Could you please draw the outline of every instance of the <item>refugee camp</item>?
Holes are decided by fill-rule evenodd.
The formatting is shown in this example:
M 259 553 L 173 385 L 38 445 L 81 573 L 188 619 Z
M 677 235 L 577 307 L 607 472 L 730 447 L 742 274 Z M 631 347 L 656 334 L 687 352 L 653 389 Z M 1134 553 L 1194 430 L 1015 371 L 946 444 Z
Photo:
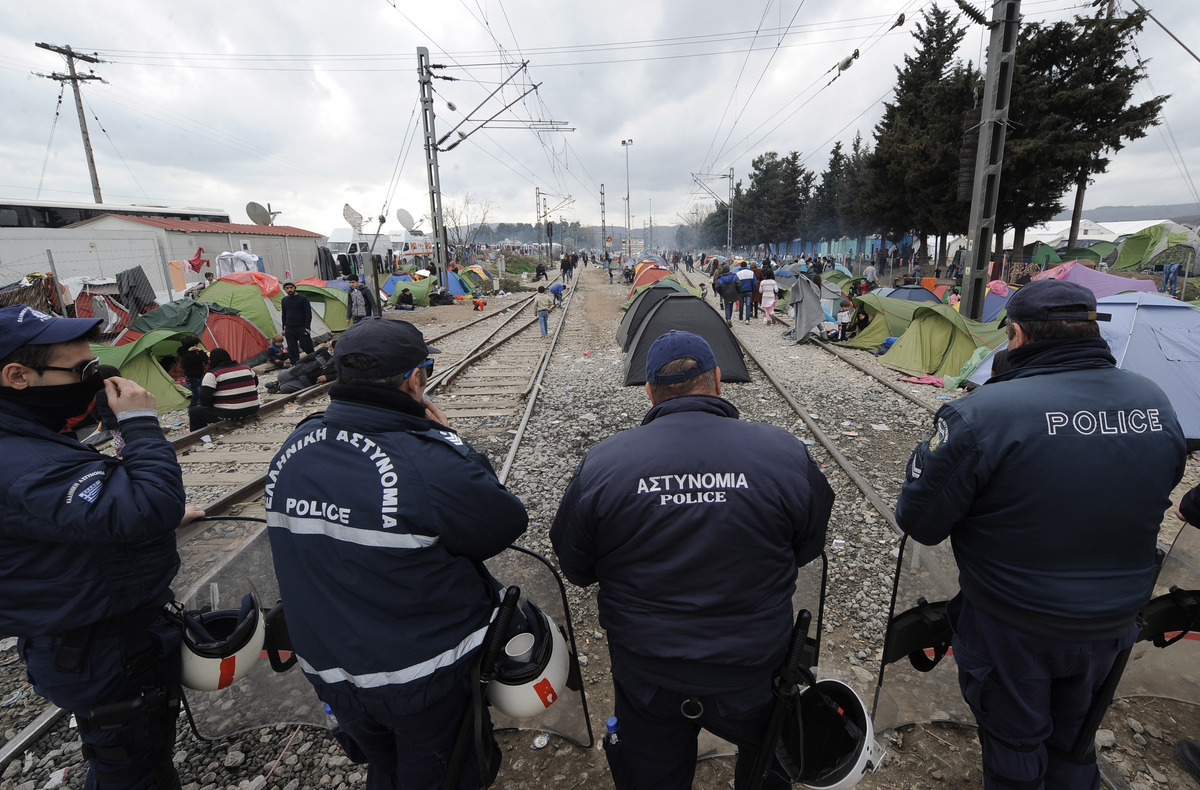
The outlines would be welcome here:
M 456 790 L 501 789 L 1134 790 L 1200 787 L 1200 195 L 1195 185 L 1200 21 L 1184 4 L 1013 0 L 612 4 L 601 8 L 556 4 L 265 3 L 213 10 L 133 1 L 118 6 L 46 4 L 15 11 L 6 28 L 6 128 L 0 208 L 0 636 L 0 790 Z

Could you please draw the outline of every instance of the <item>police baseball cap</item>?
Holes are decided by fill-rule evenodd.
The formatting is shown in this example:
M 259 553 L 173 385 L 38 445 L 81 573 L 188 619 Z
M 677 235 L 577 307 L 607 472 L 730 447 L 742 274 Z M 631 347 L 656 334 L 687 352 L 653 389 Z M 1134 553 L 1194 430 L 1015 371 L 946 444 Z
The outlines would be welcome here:
M 646 363 L 646 380 L 652 384 L 670 384 L 684 381 L 714 369 L 717 365 L 715 357 L 710 346 L 704 338 L 686 331 L 673 330 L 658 337 L 648 351 Z M 670 374 L 659 373 L 660 369 L 669 363 L 680 359 L 692 359 L 698 363 L 697 367 Z
M 1031 282 L 1019 289 L 1010 298 L 1006 306 L 1008 322 L 1035 321 L 1111 321 L 1111 314 L 1098 313 L 1096 298 L 1092 291 L 1079 284 L 1060 280 L 1049 279 Z
M 363 319 L 346 330 L 335 344 L 335 362 L 340 379 L 381 379 L 408 373 L 426 360 L 430 354 L 442 353 L 439 349 L 427 345 L 420 330 L 408 322 L 372 316 Z M 350 354 L 360 354 L 371 358 L 376 363 L 372 368 L 345 368 L 342 361 Z
M 68 342 L 80 338 L 103 321 L 99 318 L 59 318 L 25 305 L 14 305 L 0 308 L 0 360 L 5 359 L 22 347 L 29 345 L 46 345 Z

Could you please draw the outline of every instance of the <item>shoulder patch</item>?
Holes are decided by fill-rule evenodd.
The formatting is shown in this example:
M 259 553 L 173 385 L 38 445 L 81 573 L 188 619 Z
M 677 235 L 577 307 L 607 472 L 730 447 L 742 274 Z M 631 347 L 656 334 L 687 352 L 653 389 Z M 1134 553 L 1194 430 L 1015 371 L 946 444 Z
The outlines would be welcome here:
M 929 450 L 934 451 L 943 443 L 948 439 L 948 428 L 947 423 L 942 418 L 936 419 L 935 430 L 929 440 Z

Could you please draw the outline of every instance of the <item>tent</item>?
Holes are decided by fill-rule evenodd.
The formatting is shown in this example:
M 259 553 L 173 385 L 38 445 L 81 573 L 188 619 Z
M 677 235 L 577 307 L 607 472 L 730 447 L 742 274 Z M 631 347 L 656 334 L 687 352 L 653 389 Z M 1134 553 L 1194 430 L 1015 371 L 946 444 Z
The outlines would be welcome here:
M 674 278 L 667 278 L 648 285 L 639 287 L 637 295 L 628 303 L 626 312 L 617 330 L 616 339 L 623 351 L 628 351 L 638 329 L 645 318 L 657 303 L 673 293 L 689 294 L 686 288 Z
M 1078 261 L 1071 261 L 1046 270 L 1032 277 L 1031 281 L 1054 279 L 1077 283 L 1091 290 L 1097 298 L 1130 291 L 1156 292 L 1157 288 L 1153 280 L 1144 280 L 1099 272 Z
M 404 288 L 408 288 L 412 294 L 414 306 L 429 306 L 428 293 L 438 287 L 438 281 L 430 276 L 419 280 L 414 280 L 407 275 L 391 275 L 380 289 L 387 292 L 391 291 L 386 303 L 392 306 L 396 305 L 400 293 Z
M 1086 262 L 1092 266 L 1097 266 L 1102 262 L 1103 258 L 1102 254 L 1098 251 L 1087 248 L 1074 247 L 1076 248 L 1069 248 L 1060 253 L 1060 258 L 1067 262 L 1077 261 L 1082 262 Z
M 1196 233 L 1179 224 L 1171 222 L 1165 222 L 1141 229 L 1127 238 L 1118 246 L 1116 261 L 1112 264 L 1111 269 L 1122 270 L 1134 269 L 1147 264 L 1157 255 L 1172 246 L 1188 242 L 1199 243 L 1200 239 Z
M 628 310 L 641 294 L 648 289 L 659 287 L 666 288 L 679 293 L 688 293 L 695 296 L 700 296 L 698 289 L 692 288 L 684 284 L 674 277 L 666 277 L 645 285 L 641 285 L 634 288 L 632 296 L 622 303 L 621 309 Z
M 855 306 L 866 311 L 871 319 L 867 327 L 842 345 L 863 349 L 876 349 L 882 346 L 887 337 L 900 337 L 911 323 L 915 312 L 922 304 L 908 300 L 894 299 L 874 293 L 869 293 L 853 299 Z
M 940 299 L 937 294 L 920 285 L 914 284 L 903 285 L 888 291 L 885 295 L 894 299 L 902 299 L 917 302 L 929 302 L 940 303 Z
M 724 382 L 749 382 L 750 378 L 740 347 L 732 332 L 726 325 L 723 316 L 700 298 L 684 294 L 671 294 L 658 302 L 642 321 L 626 353 L 624 382 L 626 386 L 646 383 L 645 370 L 646 356 L 655 339 L 671 330 L 689 331 L 704 338 L 712 348 Z
M 151 330 L 133 342 L 119 346 L 91 345 L 92 351 L 101 363 L 118 368 L 122 377 L 136 382 L 155 396 L 157 412 L 162 413 L 187 408 L 190 401 L 190 391 L 175 382 L 160 363 L 160 357 L 177 354 L 179 347 L 179 337 L 186 333 L 176 329 L 159 328 Z
M 885 366 L 915 376 L 926 374 L 938 376 L 958 375 L 964 363 L 982 346 L 993 348 L 1007 340 L 1005 330 L 996 323 L 984 324 L 967 319 L 950 306 L 939 304 L 920 304 L 914 312 L 912 323 L 880 359 Z
M 457 272 L 451 271 L 445 271 L 445 277 L 446 287 L 449 294 L 453 296 L 469 296 L 473 291 L 472 287 L 469 282 L 464 282 Z
M 1196 271 L 1195 266 L 1197 258 L 1200 257 L 1200 243 L 1184 242 L 1167 248 L 1159 252 L 1150 260 L 1148 265 L 1155 269 L 1168 264 L 1176 264 L 1180 266 L 1180 275 L 1185 277 Z
M 999 320 L 1001 312 L 1006 309 L 1007 301 L 1017 289 L 1001 280 L 993 280 L 987 284 L 984 299 L 981 319 L 984 324 Z
M 648 266 L 635 276 L 629 295 L 633 296 L 635 289 L 640 286 L 649 284 L 653 282 L 669 276 L 673 276 L 670 270 L 656 266 Z
M 474 292 L 479 292 L 495 289 L 495 281 L 491 274 L 477 264 L 460 270 L 459 275 L 462 279 L 470 284 Z
M 1040 241 L 1036 241 L 1023 247 L 1023 257 L 1033 264 L 1046 265 L 1053 265 L 1061 263 L 1062 260 L 1052 247 Z
M 142 315 L 117 337 L 114 345 L 121 346 L 135 342 L 149 332 L 159 329 L 169 329 L 197 335 L 206 349 L 223 348 L 235 359 L 252 365 L 264 360 L 269 340 L 257 327 L 230 308 L 189 299 L 181 299 L 161 306 Z
M 314 313 L 321 318 L 331 331 L 344 331 L 350 325 L 346 318 L 346 309 L 348 301 L 348 283 L 345 291 L 337 287 L 296 282 L 298 292 L 304 294 L 309 300 Z
M 266 273 L 245 271 L 231 273 L 220 278 L 202 292 L 198 301 L 206 302 L 233 308 L 269 337 L 282 332 L 280 302 L 283 295 L 278 279 Z M 310 332 L 314 342 L 321 342 L 333 335 L 321 317 L 314 311 Z
M 1162 388 L 1172 403 L 1192 450 L 1200 445 L 1200 310 L 1178 300 L 1155 293 L 1128 293 L 1098 298 L 1098 310 L 1112 314 L 1111 322 L 1100 322 L 1101 334 L 1108 344 L 1120 368 L 1138 373 L 1152 380 Z
M 827 317 L 821 303 L 822 292 L 817 285 L 805 276 L 796 277 L 795 283 L 789 290 L 788 305 L 794 325 L 784 332 L 783 336 L 798 343 L 806 340 L 810 331 L 825 321 Z
M 829 283 L 836 286 L 840 289 L 845 289 L 853 278 L 852 275 L 835 269 L 831 271 L 825 271 L 820 275 L 823 283 Z

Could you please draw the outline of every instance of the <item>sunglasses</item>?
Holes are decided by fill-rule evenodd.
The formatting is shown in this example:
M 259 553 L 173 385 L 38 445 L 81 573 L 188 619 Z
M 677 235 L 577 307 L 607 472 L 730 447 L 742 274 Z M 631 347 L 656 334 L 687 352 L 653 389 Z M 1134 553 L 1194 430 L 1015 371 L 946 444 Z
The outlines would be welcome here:
M 433 371 L 434 361 L 431 357 L 424 362 L 414 368 L 405 374 L 404 378 L 408 378 L 410 376 L 417 370 L 424 368 L 426 369 L 426 375 L 431 376 Z
M 40 374 L 46 371 L 57 371 L 70 372 L 78 374 L 82 383 L 96 376 L 100 365 L 100 361 L 97 357 L 93 359 L 81 362 L 72 367 L 50 366 L 30 366 Z

